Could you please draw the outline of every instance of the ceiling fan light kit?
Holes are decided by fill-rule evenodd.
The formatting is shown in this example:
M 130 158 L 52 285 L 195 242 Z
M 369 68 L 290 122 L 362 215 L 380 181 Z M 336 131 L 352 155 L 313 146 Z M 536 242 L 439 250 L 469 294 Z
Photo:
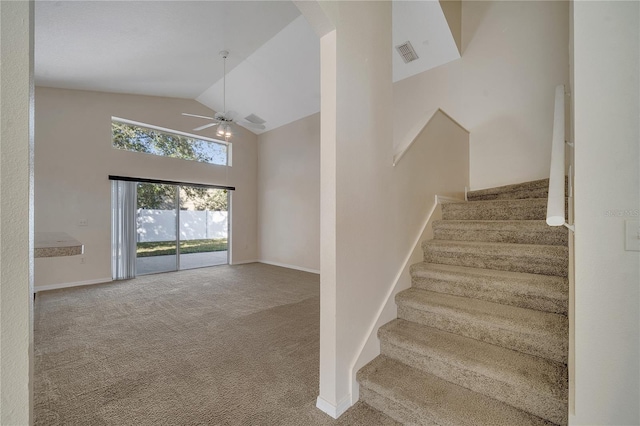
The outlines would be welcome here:
M 223 136 L 227 139 L 231 137 L 232 136 L 231 127 L 228 123 L 223 123 L 218 127 L 217 134 L 219 136 Z
M 226 60 L 229 55 L 229 51 L 225 50 L 218 52 L 223 59 L 223 113 L 216 113 L 214 117 L 203 116 L 194 114 L 182 113 L 182 115 L 192 117 L 210 120 L 214 122 L 192 129 L 195 131 L 200 131 L 211 127 L 218 126 L 216 133 L 217 136 L 225 138 L 227 142 L 233 133 L 231 123 L 237 122 L 235 120 L 236 113 L 231 111 L 226 111 Z M 243 121 L 238 123 L 245 127 L 257 130 L 264 130 L 265 126 L 264 125 L 265 121 L 259 117 L 252 114 L 246 118 L 251 117 L 253 120 L 244 119 Z

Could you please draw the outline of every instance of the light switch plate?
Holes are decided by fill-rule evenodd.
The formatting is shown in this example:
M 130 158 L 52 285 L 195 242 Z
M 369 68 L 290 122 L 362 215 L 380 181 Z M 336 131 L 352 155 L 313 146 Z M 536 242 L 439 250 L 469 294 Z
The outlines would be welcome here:
M 625 220 L 625 251 L 640 251 L 640 221 L 634 220 Z

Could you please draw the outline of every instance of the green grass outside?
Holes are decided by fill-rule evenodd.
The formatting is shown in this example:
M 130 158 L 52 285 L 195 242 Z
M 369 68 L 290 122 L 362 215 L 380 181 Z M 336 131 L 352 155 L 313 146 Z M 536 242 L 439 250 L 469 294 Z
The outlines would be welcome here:
M 227 250 L 228 246 L 226 237 L 219 239 L 185 240 L 180 242 L 180 250 L 181 254 L 199 253 L 206 252 L 223 251 Z M 175 241 L 163 241 L 159 242 L 137 242 L 137 257 L 146 257 L 166 255 L 176 255 L 176 246 Z

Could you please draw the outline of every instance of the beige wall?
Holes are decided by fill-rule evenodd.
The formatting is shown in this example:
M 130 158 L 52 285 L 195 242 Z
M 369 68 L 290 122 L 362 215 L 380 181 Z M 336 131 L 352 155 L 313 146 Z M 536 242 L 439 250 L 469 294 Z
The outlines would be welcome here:
M 548 177 L 549 170 L 554 88 L 559 84 L 568 83 L 569 3 L 564 1 L 497 1 L 493 2 L 467 1 L 462 5 L 462 27 L 463 53 L 460 59 L 394 84 L 394 140 L 396 152 L 401 150 L 436 109 L 440 107 L 457 119 L 471 132 L 470 149 L 471 188 L 476 189 Z
M 387 265 L 393 264 L 395 245 L 387 239 L 390 234 L 388 207 L 393 204 L 383 197 L 393 195 L 388 178 L 391 172 L 391 129 L 386 119 L 391 113 L 390 99 L 392 94 L 391 43 L 391 4 L 387 2 L 319 2 L 336 30 L 322 38 L 321 45 L 321 100 L 322 131 L 321 142 L 321 302 L 320 337 L 320 392 L 317 406 L 333 416 L 341 414 L 352 402 L 350 367 L 379 305 L 393 276 Z
M 196 119 L 182 116 L 182 112 L 211 115 L 212 111 L 193 100 L 127 95 L 37 87 L 36 92 L 35 127 L 35 231 L 57 231 L 66 232 L 85 244 L 85 264 L 80 264 L 80 257 L 37 259 L 35 273 L 36 286 L 98 281 L 111 278 L 110 235 L 111 230 L 110 187 L 108 175 L 118 175 L 233 186 L 237 189 L 232 195 L 232 259 L 233 263 L 255 260 L 257 229 L 256 200 L 257 158 L 256 135 L 237 126 L 233 141 L 233 168 L 113 149 L 111 145 L 111 117 L 113 116 L 187 132 L 202 122 Z M 77 226 L 79 219 L 88 219 L 88 226 Z
M 391 5 L 387 2 L 320 3 L 337 30 L 322 38 L 321 209 L 321 319 L 320 342 L 320 393 L 317 406 L 333 415 L 338 415 L 357 399 L 357 385 L 353 380 L 357 366 L 375 356 L 378 349 L 375 341 L 369 345 L 372 328 L 386 304 L 388 295 L 414 246 L 416 236 L 420 234 L 425 217 L 432 206 L 433 191 L 447 195 L 461 195 L 468 180 L 468 145 L 456 146 L 457 139 L 438 147 L 437 153 L 431 152 L 432 158 L 426 161 L 420 154 L 424 148 L 419 141 L 394 169 L 393 165 L 392 131 L 388 118 L 392 112 L 391 56 Z M 439 168 L 430 168 L 430 161 L 439 161 Z M 439 174 L 444 169 L 448 174 Z
M 28 425 L 32 416 L 32 380 L 33 340 L 32 336 L 33 252 L 33 208 L 32 120 L 33 90 L 30 74 L 33 64 L 33 2 L 4 2 L 0 3 L 0 38 L 2 58 L 0 65 L 0 108 L 1 112 L 0 135 L 0 360 L 0 425 Z
M 387 286 L 387 297 L 379 308 L 379 314 L 375 320 L 351 370 L 354 399 L 357 399 L 358 388 L 354 378 L 357 371 L 379 354 L 380 350 L 377 334 L 379 327 L 397 318 L 397 306 L 395 302 L 395 294 L 411 286 L 410 266 L 423 260 L 421 242 L 433 238 L 431 223 L 441 217 L 441 211 L 435 204 L 435 195 L 464 200 L 464 189 L 469 183 L 469 133 L 441 111 L 437 111 L 409 149 L 392 170 L 391 180 L 393 184 L 395 196 L 389 199 L 395 206 L 393 212 L 395 233 L 393 242 L 397 244 L 397 257 L 393 260 L 403 259 L 401 263 L 390 264 L 389 268 L 396 274 L 395 279 Z M 428 216 L 431 211 L 435 211 L 432 216 Z
M 636 221 L 632 238 L 637 238 L 638 214 L 640 207 L 639 143 L 640 139 L 640 10 L 639 2 L 598 2 L 576 1 L 573 6 L 574 48 L 573 98 L 575 113 L 575 357 L 575 414 L 570 417 L 570 425 L 640 425 L 639 403 L 640 399 L 640 252 L 625 250 L 625 220 Z
M 260 261 L 316 272 L 320 270 L 320 114 L 318 113 L 265 133 L 258 136 L 258 257 Z

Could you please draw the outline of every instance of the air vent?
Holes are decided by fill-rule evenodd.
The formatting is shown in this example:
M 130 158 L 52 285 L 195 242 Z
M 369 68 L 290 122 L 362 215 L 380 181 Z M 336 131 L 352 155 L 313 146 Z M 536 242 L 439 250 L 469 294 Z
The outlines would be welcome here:
M 263 124 L 267 121 L 258 116 L 254 114 L 251 114 L 247 116 L 244 119 L 254 124 Z
M 400 45 L 396 46 L 396 49 L 400 55 L 403 59 L 405 63 L 409 63 L 419 58 L 415 51 L 410 42 L 410 40 Z

